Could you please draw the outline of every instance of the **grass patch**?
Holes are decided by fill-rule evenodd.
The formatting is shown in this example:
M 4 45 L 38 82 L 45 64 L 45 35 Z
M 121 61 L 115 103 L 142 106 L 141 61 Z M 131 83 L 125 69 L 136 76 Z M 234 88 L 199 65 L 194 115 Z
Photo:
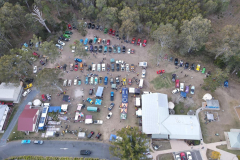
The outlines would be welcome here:
M 154 146 L 155 145 L 158 145 L 159 147 L 160 148 L 156 151 L 165 150 L 172 149 L 171 146 L 170 141 L 164 140 L 160 141 L 153 141 Z
M 23 156 L 15 156 L 7 158 L 8 160 L 12 159 L 17 160 L 24 160 L 22 159 L 26 160 L 28 159 L 35 160 L 104 160 L 106 159 L 92 158 L 88 157 L 90 158 L 76 157 L 51 157 L 35 156 L 29 155 L 25 155 Z
M 8 141 L 20 140 L 24 139 L 25 133 L 17 130 L 18 126 L 18 124 L 17 122 L 13 129 L 11 133 L 10 134 L 10 135 L 8 139 L 10 140 Z
M 6 130 L 7 129 L 12 120 L 18 109 L 18 105 L 17 107 L 15 107 L 14 106 L 13 111 L 10 117 L 8 122 L 7 126 Z
M 227 145 L 219 145 L 221 146 L 216 146 L 216 148 L 220 149 L 225 151 L 236 155 L 240 155 L 240 150 L 231 150 L 227 149 Z
M 172 73 L 164 73 L 161 77 L 160 75 L 156 77 L 156 78 L 151 81 L 152 85 L 153 83 L 154 88 L 158 90 L 159 89 L 164 88 L 168 88 L 172 86 L 172 84 L 171 77 Z
M 157 156 L 157 160 L 174 160 L 173 154 L 172 153 L 168 153 L 166 154 L 161 154 Z

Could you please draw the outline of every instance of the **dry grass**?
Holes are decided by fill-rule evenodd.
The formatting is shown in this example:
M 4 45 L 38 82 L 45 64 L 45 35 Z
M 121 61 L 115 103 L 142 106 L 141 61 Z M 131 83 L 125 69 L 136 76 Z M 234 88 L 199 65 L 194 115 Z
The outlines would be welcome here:
M 166 154 L 162 154 L 157 156 L 157 160 L 174 160 L 173 154 L 172 153 L 168 153 Z
M 216 148 L 220 149 L 225 151 L 236 155 L 240 155 L 240 150 L 231 150 L 227 149 L 227 145 L 219 145 L 221 146 L 216 146 Z

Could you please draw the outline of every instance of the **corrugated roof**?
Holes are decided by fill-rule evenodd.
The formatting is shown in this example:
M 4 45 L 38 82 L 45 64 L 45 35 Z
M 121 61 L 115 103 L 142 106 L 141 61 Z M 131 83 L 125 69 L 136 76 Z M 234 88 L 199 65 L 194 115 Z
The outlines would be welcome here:
M 39 116 L 35 114 L 38 112 L 38 109 L 24 109 L 20 116 L 19 115 L 18 124 L 18 131 L 34 131 L 33 124 L 35 124 L 37 120 L 37 116 Z
M 13 101 L 14 103 L 18 103 L 19 100 L 21 96 L 20 95 L 22 90 L 22 86 L 21 84 L 16 86 L 16 84 L 10 83 L 7 84 L 3 82 L 3 83 L 0 84 L 0 100 L 3 101 Z
M 240 148 L 240 133 L 238 132 L 228 132 L 229 139 L 230 143 L 230 146 L 233 148 Z

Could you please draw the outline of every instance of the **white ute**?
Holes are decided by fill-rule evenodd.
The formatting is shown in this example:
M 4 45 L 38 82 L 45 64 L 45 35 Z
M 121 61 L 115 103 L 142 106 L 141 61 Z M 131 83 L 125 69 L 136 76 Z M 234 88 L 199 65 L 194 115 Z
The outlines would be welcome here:
M 27 96 L 31 91 L 31 89 L 27 89 L 23 94 L 23 97 Z

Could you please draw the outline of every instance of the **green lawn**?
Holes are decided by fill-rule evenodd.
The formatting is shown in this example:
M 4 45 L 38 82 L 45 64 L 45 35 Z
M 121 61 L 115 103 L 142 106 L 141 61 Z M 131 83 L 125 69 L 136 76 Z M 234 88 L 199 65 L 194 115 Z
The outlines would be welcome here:
M 231 150 L 227 149 L 227 145 L 219 145 L 221 146 L 216 146 L 216 148 L 220 149 L 225 151 L 236 155 L 240 155 L 240 150 Z
M 24 139 L 25 133 L 23 132 L 17 131 L 18 124 L 17 122 L 11 133 L 10 134 L 9 139 L 8 137 L 9 141 L 20 140 Z
M 172 86 L 173 84 L 171 80 L 172 74 L 173 73 L 165 73 L 161 76 L 162 75 L 159 75 L 154 79 L 150 82 L 153 84 L 154 88 L 158 90 L 159 89 L 164 88 L 168 88 Z

